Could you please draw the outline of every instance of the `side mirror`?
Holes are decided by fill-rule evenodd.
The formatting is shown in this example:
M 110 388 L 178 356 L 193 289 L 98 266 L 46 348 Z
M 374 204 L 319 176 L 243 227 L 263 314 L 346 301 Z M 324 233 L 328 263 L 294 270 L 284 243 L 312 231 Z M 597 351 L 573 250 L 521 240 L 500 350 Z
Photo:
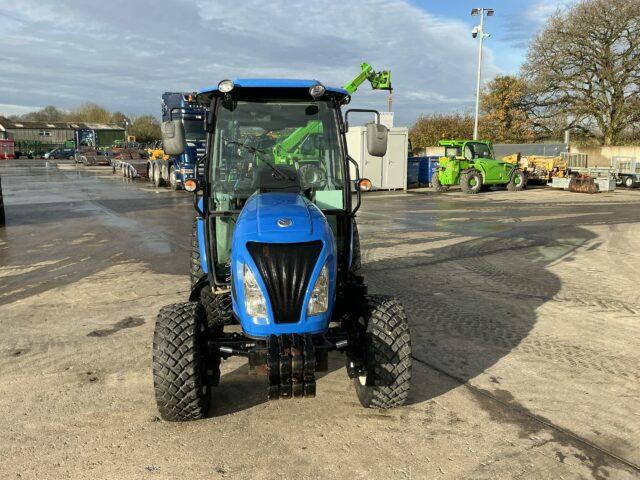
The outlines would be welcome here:
M 388 133 L 388 128 L 385 126 L 378 123 L 369 123 L 366 125 L 367 139 L 367 148 L 369 155 L 376 157 L 382 157 L 387 153 Z
M 185 135 L 184 126 L 180 120 L 170 120 L 162 123 L 162 136 L 164 151 L 168 155 L 180 155 L 184 153 L 185 149 Z

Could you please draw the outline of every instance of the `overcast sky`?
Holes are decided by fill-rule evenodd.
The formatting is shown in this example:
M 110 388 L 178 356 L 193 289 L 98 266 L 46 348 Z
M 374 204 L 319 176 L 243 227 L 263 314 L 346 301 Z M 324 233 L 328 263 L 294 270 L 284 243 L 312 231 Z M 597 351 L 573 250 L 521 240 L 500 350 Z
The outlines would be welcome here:
M 314 78 L 327 84 L 342 85 L 358 73 L 361 61 L 371 62 L 375 69 L 392 69 L 396 124 L 408 125 L 422 113 L 471 109 L 474 103 L 477 44 L 469 34 L 478 19 L 469 15 L 476 2 L 464 0 L 294 0 L 23 0 L 15 1 L 3 0 L 0 10 L 0 44 L 2 51 L 0 78 L 0 114 L 21 113 L 51 104 L 69 109 L 85 101 L 94 101 L 111 109 L 136 114 L 160 114 L 160 96 L 163 91 L 188 91 L 215 84 L 223 78 L 246 77 L 281 77 Z M 495 8 L 496 14 L 487 20 L 485 29 L 493 35 L 486 42 L 483 76 L 485 81 L 500 73 L 516 73 L 525 56 L 527 43 L 548 16 L 571 0 L 491 0 L 482 5 Z M 354 96 L 353 105 L 386 109 L 386 92 L 372 92 L 367 85 Z

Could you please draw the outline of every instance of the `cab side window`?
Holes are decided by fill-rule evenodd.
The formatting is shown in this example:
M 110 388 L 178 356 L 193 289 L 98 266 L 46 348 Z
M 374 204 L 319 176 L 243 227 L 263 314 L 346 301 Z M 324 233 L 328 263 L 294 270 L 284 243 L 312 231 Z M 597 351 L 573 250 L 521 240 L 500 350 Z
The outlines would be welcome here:
M 464 148 L 464 155 L 465 159 L 470 161 L 474 159 L 474 152 L 473 148 L 471 144 L 467 144 Z
M 478 143 L 473 143 L 472 146 L 475 158 L 492 158 L 492 156 L 491 152 L 489 148 L 486 144 Z

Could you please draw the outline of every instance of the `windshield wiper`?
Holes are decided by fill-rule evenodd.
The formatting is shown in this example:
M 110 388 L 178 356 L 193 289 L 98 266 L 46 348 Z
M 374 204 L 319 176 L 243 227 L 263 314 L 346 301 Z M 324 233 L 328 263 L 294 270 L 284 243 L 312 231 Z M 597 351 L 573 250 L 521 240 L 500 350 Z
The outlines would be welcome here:
M 253 147 L 237 141 L 225 140 L 226 144 L 236 145 L 240 147 L 245 149 L 254 154 L 259 153 L 266 155 L 270 152 Z M 290 177 L 283 172 L 279 170 L 270 162 L 264 158 L 259 159 L 266 164 L 278 177 L 285 180 L 294 181 L 294 179 Z

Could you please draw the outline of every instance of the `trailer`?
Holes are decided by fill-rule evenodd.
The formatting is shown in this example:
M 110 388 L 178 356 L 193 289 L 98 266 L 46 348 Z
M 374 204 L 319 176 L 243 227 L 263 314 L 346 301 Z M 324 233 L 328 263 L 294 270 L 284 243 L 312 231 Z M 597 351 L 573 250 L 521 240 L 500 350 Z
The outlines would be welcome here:
M 139 149 L 130 149 L 124 148 L 111 157 L 110 160 L 113 175 L 119 173 L 125 178 L 131 179 L 142 178 L 148 178 L 147 167 L 148 157 L 145 152 Z
M 640 163 L 638 163 L 635 157 L 614 156 L 611 161 L 612 167 L 615 173 L 616 185 L 631 188 L 636 187 L 640 182 Z

